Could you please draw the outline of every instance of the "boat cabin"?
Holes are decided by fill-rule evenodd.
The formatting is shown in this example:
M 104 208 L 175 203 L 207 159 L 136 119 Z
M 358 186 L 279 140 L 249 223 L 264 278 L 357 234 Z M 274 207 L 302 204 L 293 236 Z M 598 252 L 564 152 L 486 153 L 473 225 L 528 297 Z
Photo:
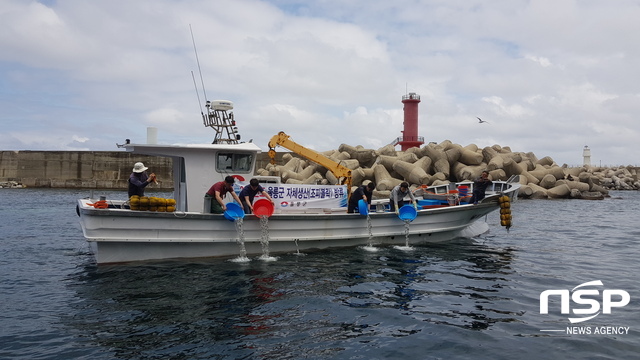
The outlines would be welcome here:
M 224 180 L 226 176 L 231 175 L 242 181 L 253 177 L 257 155 L 261 152 L 260 148 L 252 143 L 243 143 L 239 144 L 206 144 L 172 145 L 146 144 L 124 144 L 126 151 L 137 154 L 169 157 L 173 159 L 174 198 L 176 202 L 176 210 L 180 211 L 203 212 L 204 208 L 204 195 L 214 183 Z

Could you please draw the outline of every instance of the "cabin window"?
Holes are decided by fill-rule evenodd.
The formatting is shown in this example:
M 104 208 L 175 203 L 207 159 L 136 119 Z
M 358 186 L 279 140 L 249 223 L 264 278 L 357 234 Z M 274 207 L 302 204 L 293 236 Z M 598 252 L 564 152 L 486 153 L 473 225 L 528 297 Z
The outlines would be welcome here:
M 253 154 L 227 153 L 218 153 L 217 158 L 217 170 L 221 172 L 250 172 L 252 169 L 253 158 Z

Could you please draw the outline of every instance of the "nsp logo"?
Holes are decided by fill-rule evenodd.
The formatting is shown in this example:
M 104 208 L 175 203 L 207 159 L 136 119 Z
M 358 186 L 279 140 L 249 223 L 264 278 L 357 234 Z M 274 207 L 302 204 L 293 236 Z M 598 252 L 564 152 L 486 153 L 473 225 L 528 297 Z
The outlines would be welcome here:
M 602 291 L 601 302 L 595 297 L 600 296 L 600 291 L 596 289 L 580 289 L 584 287 L 599 286 L 603 286 L 603 283 L 599 280 L 586 282 L 575 287 L 571 290 L 545 290 L 540 295 L 540 314 L 548 314 L 549 304 L 549 297 L 555 295 L 559 295 L 561 302 L 561 314 L 570 314 L 572 310 L 574 315 L 586 315 L 583 317 L 570 317 L 568 318 L 571 323 L 578 323 L 592 319 L 599 315 L 602 307 L 602 314 L 611 314 L 612 307 L 625 307 L 630 301 L 630 296 L 628 292 L 623 290 L 612 290 L 606 289 Z M 574 308 L 570 310 L 570 300 L 579 305 L 589 305 L 589 308 Z

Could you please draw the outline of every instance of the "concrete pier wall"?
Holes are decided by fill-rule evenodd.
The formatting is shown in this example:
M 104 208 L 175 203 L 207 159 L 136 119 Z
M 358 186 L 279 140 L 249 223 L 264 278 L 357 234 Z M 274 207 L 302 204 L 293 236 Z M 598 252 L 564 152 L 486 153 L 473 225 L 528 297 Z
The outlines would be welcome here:
M 168 158 L 135 155 L 127 152 L 87 151 L 1 151 L 0 156 L 0 182 L 14 181 L 27 187 L 52 188 L 84 188 L 107 189 L 126 189 L 128 185 L 128 178 L 136 162 L 141 161 L 148 167 L 150 172 L 156 173 L 163 189 L 173 187 L 172 174 L 172 160 Z
M 0 151 L 0 183 L 13 182 L 29 187 L 48 188 L 124 189 L 128 186 L 128 179 L 136 162 L 141 161 L 149 168 L 149 172 L 156 173 L 159 183 L 159 188 L 165 190 L 173 190 L 172 158 L 138 155 L 123 151 Z M 256 168 L 265 167 L 269 162 L 267 154 L 262 152 L 257 159 Z M 277 160 L 281 161 L 283 154 L 278 152 Z

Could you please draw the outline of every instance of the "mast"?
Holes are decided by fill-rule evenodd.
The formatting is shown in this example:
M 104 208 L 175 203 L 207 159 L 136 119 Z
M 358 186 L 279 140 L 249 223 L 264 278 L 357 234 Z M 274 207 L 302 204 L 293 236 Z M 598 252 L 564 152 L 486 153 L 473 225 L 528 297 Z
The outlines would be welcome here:
M 241 137 L 238 133 L 238 130 L 232 109 L 233 109 L 233 102 L 226 100 L 214 100 L 212 101 L 206 101 L 206 106 L 207 112 L 202 114 L 203 122 L 206 127 L 211 127 L 216 132 L 212 144 L 238 144 Z
M 232 111 L 233 107 L 233 102 L 226 100 L 217 100 L 209 101 L 207 97 L 202 74 L 195 41 L 191 25 L 189 25 L 196 59 L 204 96 L 206 103 L 206 114 L 202 111 L 200 99 L 195 79 L 192 71 L 192 76 L 201 111 L 203 122 L 206 127 L 211 127 L 216 132 L 212 144 L 239 144 L 240 137 Z

